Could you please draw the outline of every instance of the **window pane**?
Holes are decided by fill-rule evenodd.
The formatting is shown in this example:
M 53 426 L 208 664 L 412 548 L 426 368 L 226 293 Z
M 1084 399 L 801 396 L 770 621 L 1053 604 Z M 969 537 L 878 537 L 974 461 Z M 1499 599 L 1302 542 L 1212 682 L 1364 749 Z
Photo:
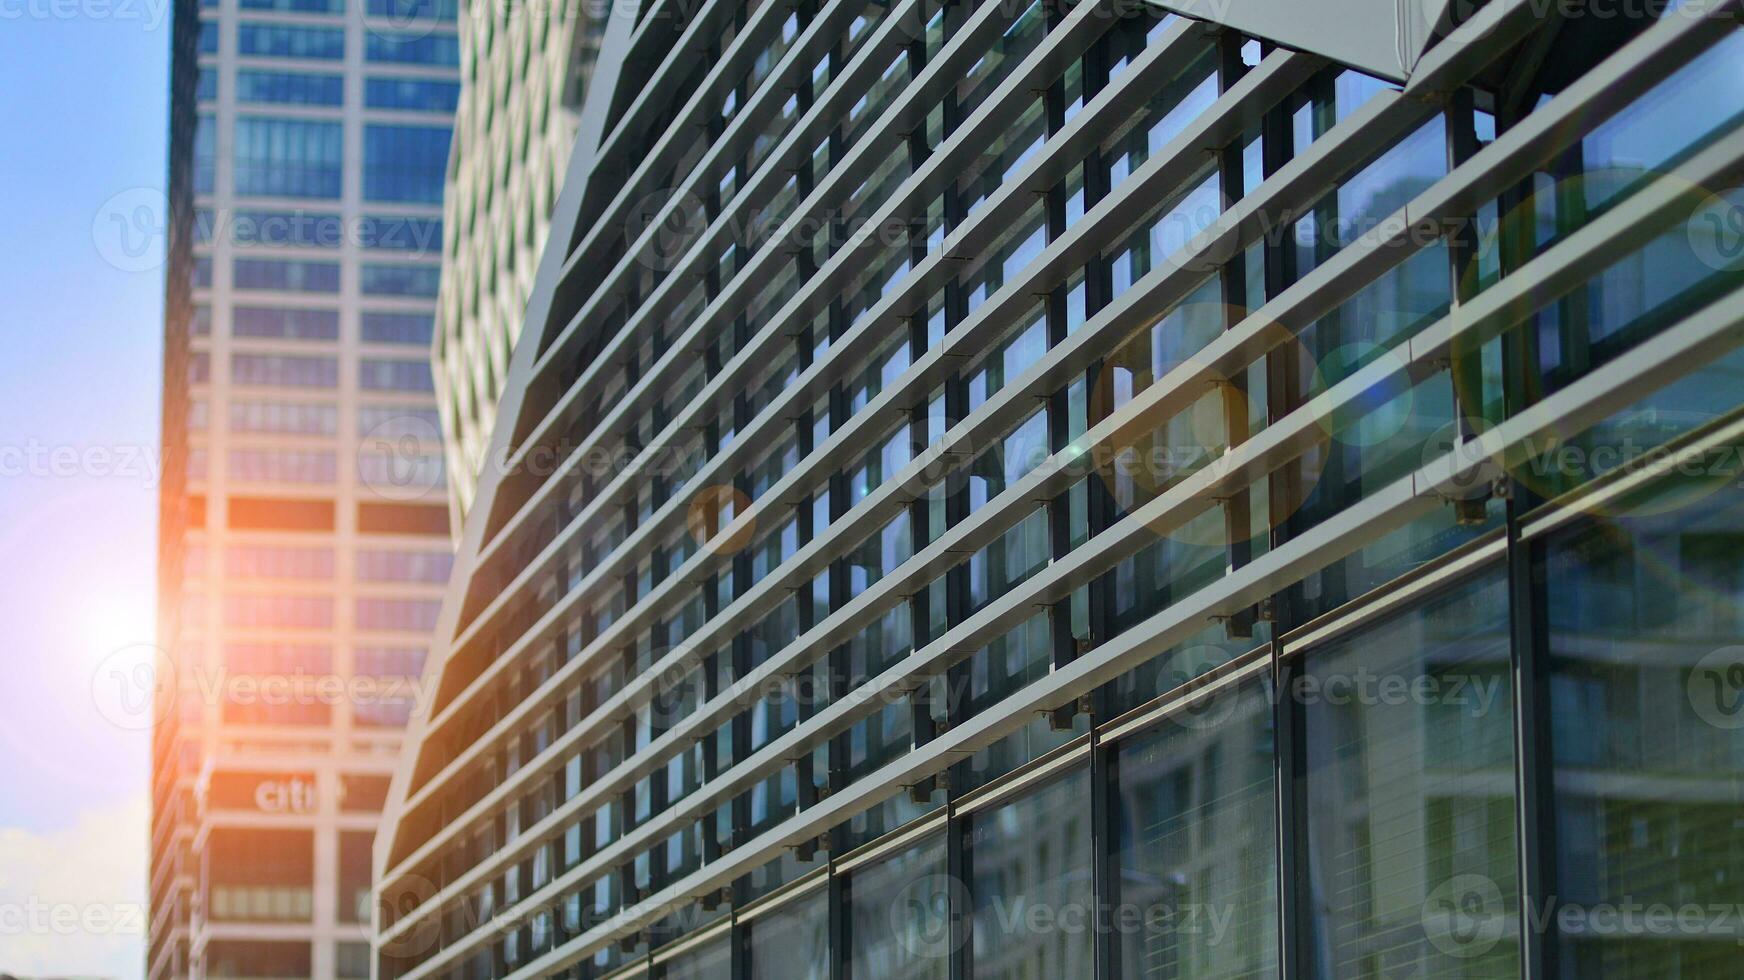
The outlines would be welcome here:
M 729 939 L 721 938 L 706 943 L 700 947 L 675 957 L 664 964 L 657 973 L 663 980 L 717 980 L 731 976 L 730 949 Z
M 372 630 L 392 630 L 427 631 L 434 628 L 441 609 L 441 600 L 371 598 L 361 597 L 356 599 L 355 614 L 355 624 L 359 629 Z
M 207 847 L 206 866 L 208 915 L 215 921 L 309 921 L 312 914 L 312 891 L 314 880 L 313 836 L 308 830 L 233 828 L 214 829 Z
M 363 390 L 433 391 L 433 381 L 429 363 L 422 361 L 404 361 L 372 359 L 366 358 L 359 361 L 359 385 Z
M 1272 703 L 1269 684 L 1257 682 L 1216 695 L 1119 749 L 1114 806 L 1119 854 L 1119 919 L 1137 926 L 1120 930 L 1122 975 L 1130 977 L 1231 980 L 1277 976 L 1277 850 Z
M 238 353 L 232 355 L 232 381 L 237 384 L 300 387 L 332 388 L 337 386 L 338 364 L 336 359 L 323 357 L 302 357 L 286 355 L 259 355 Z M 263 424 L 257 431 L 280 431 Z
M 241 118 L 235 125 L 235 177 L 237 194 L 289 197 L 339 198 L 341 190 L 343 165 L 342 126 L 339 122 L 259 118 Z
M 241 23 L 238 28 L 238 45 L 241 54 L 280 57 L 339 60 L 344 58 L 344 28 L 337 28 L 251 23 Z
M 1093 975 L 1093 896 L 1091 870 L 1089 778 L 1088 768 L 1061 778 L 1010 803 L 973 814 L 965 839 L 973 885 L 973 973 L 976 978 L 1085 977 Z
M 819 888 L 807 896 L 757 918 L 751 924 L 751 980 L 826 980 L 830 977 L 827 888 Z
M 234 336 L 286 339 L 337 340 L 339 327 L 337 310 L 294 309 L 239 306 L 232 310 L 232 332 Z
M 451 131 L 448 127 L 429 127 L 370 125 L 365 127 L 364 180 L 365 200 L 437 204 L 442 201 Z
M 268 10 L 286 12 L 311 13 L 327 13 L 336 14 L 344 12 L 344 0 L 239 0 L 239 8 L 249 10 Z
M 429 344 L 433 333 L 433 316 L 427 313 L 363 312 L 360 318 L 361 338 L 366 343 Z
M 458 0 L 367 0 L 367 11 L 372 16 L 389 17 L 401 22 L 412 20 L 452 21 L 458 16 Z
M 950 931 L 949 904 L 952 890 L 946 873 L 945 838 L 941 835 L 887 860 L 855 873 L 850 879 L 847 903 L 850 933 L 850 976 L 883 980 L 945 980 L 949 974 Z
M 434 298 L 437 294 L 441 267 L 432 265 L 371 264 L 367 263 L 361 266 L 361 292 L 366 295 L 390 295 Z
M 273 978 L 311 975 L 311 949 L 308 942 L 282 941 L 248 940 L 214 940 L 207 945 L 205 956 L 207 976 L 218 978 Z
M 373 62 L 443 65 L 453 67 L 459 64 L 458 36 L 451 34 L 393 34 L 377 29 L 371 29 L 366 38 L 366 60 Z
M 1741 962 L 1736 912 L 1716 919 L 1715 908 L 1733 910 L 1744 887 L 1744 648 L 1737 645 L 1744 622 L 1744 494 L 1732 486 L 1709 496 L 1687 485 L 1669 485 L 1631 516 L 1608 518 L 1560 534 L 1547 544 L 1558 857 L 1558 918 L 1565 976 L 1718 978 L 1736 976 Z M 1606 927 L 1629 906 L 1696 912 L 1655 931 Z
M 235 73 L 237 102 L 338 106 L 343 104 L 343 77 L 339 75 L 281 72 L 240 69 Z
M 452 112 L 457 105 L 460 84 L 456 81 L 370 77 L 366 79 L 365 98 L 366 105 L 371 108 L 394 109 L 416 111 Z
M 196 193 L 209 194 L 215 192 L 217 144 L 215 116 L 203 115 L 197 118 L 193 143 L 193 188 Z
M 256 432 L 310 435 L 334 435 L 337 431 L 338 410 L 334 405 L 317 404 L 246 401 L 231 402 L 229 414 L 229 429 L 233 432 Z M 256 378 L 254 383 L 272 383 Z
M 1494 977 L 1518 975 L 1518 954 L 1513 925 L 1519 909 L 1506 581 L 1499 570 L 1306 654 L 1302 682 L 1289 693 L 1301 702 L 1305 719 L 1311 907 L 1307 924 L 1315 945 L 1311 959 L 1321 976 L 1336 978 L 1399 976 Z
M 337 917 L 340 922 L 367 923 L 370 917 L 370 887 L 372 879 L 372 849 L 374 834 L 368 831 L 342 831 L 339 835 Z
M 245 259 L 237 258 L 233 268 L 233 283 L 236 289 L 256 289 L 319 293 L 335 293 L 339 292 L 340 266 L 335 262 L 303 261 L 268 259 Z

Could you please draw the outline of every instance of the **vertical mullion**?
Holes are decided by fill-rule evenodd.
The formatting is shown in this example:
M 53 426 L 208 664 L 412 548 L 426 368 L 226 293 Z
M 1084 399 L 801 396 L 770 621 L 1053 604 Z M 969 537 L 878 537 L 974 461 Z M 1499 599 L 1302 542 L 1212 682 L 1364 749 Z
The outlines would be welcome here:
M 1517 845 L 1519 853 L 1521 962 L 1522 976 L 1534 980 L 1559 976 L 1559 948 L 1554 936 L 1539 932 L 1534 923 L 1555 923 L 1558 874 L 1550 669 L 1547 582 L 1543 544 L 1521 540 L 1521 519 L 1542 501 L 1530 486 L 1510 475 L 1506 502 L 1511 678 L 1514 687 Z M 1541 392 L 1535 339 L 1541 316 L 1535 311 L 1502 337 L 1504 416 L 1511 416 L 1534 404 Z M 1503 224 L 1500 236 L 1501 275 L 1509 275 L 1531 259 L 1536 225 L 1530 180 L 1507 190 L 1497 205 Z M 1517 120 L 1506 108 L 1495 120 L 1499 131 Z
M 796 789 L 796 810 L 804 811 L 818 802 L 815 766 L 816 752 L 808 751 L 794 761 Z M 816 494 L 808 488 L 796 506 L 796 551 L 810 544 L 817 531 L 815 526 Z M 816 592 L 813 579 L 802 582 L 796 593 L 797 635 L 803 635 L 816 625 Z M 814 409 L 808 404 L 793 422 L 797 458 L 803 460 L 814 451 Z M 811 684 L 795 685 L 791 696 L 796 701 L 796 724 L 801 725 L 810 720 L 816 709 L 816 701 L 807 695 L 815 689 Z M 798 357 L 802 370 L 810 367 L 813 351 L 812 326 L 808 323 L 798 338 Z M 843 560 L 835 559 L 826 568 L 825 580 L 830 592 L 826 597 L 831 609 L 835 608 L 834 588 Z M 809 861 L 815 856 L 815 837 L 799 845 L 798 855 L 801 861 Z M 835 492 L 839 470 L 830 475 L 828 488 L 829 504 L 835 506 Z M 832 387 L 826 412 L 831 410 L 837 400 L 840 383 Z
M 972 859 L 967 840 L 968 816 L 957 816 L 951 803 L 946 805 L 951 809 L 946 826 L 947 880 L 958 886 L 948 889 L 950 908 L 948 917 L 949 939 L 949 975 L 952 980 L 970 980 L 973 976 L 972 908 L 960 908 L 958 900 L 971 897 L 973 877 Z
M 1456 422 L 1455 437 L 1462 443 L 1478 434 L 1478 428 L 1492 421 L 1484 419 L 1482 362 L 1482 347 L 1462 338 L 1456 340 L 1450 354 L 1450 378 Z M 1480 290 L 1477 208 L 1473 208 L 1457 217 L 1457 226 L 1451 229 L 1447 238 L 1453 302 L 1456 308 L 1470 301 Z M 1467 88 L 1453 94 L 1445 114 L 1448 139 L 1448 172 L 1463 164 L 1478 151 L 1473 93 Z M 1452 502 L 1460 524 L 1483 524 L 1487 510 L 1487 502 L 1491 495 L 1487 486 L 1459 496 Z
M 1305 717 L 1300 700 L 1295 696 L 1305 666 L 1302 655 L 1288 656 L 1281 642 L 1271 643 L 1273 666 L 1274 737 L 1276 746 L 1274 760 L 1278 846 L 1277 885 L 1279 901 L 1279 976 L 1284 980 L 1303 980 L 1320 975 L 1315 966 L 1316 945 L 1310 916 L 1313 905 L 1308 850 L 1307 809 L 1307 752 Z
M 748 839 L 750 820 L 750 790 L 734 795 L 730 803 L 730 843 L 735 849 Z M 751 736 L 751 709 L 741 709 L 731 719 L 732 751 L 727 768 L 735 767 L 747 757 Z M 750 672 L 751 638 L 746 629 L 734 632 L 730 648 L 731 673 L 735 683 Z M 733 556 L 733 595 L 735 602 L 749 591 L 752 566 L 750 547 L 738 549 Z M 742 390 L 735 394 L 733 410 L 735 439 L 742 434 L 751 417 L 749 395 Z M 750 478 L 744 468 L 737 468 L 732 476 L 736 500 L 750 500 Z M 747 315 L 741 314 L 734 320 L 735 350 L 741 350 L 748 344 L 750 329 Z M 748 898 L 748 876 L 740 876 L 731 886 L 735 904 Z
M 729 972 L 730 980 L 750 980 L 752 973 L 751 946 L 751 931 L 749 923 L 740 922 L 735 912 L 730 914 L 733 920 L 728 932 L 729 954 Z
M 972 880 L 965 832 L 966 822 L 955 814 L 954 801 L 968 780 L 948 777 L 952 770 L 946 769 L 946 878 L 959 886 L 949 889 L 947 922 L 951 937 L 948 973 L 952 980 L 969 980 L 973 975 L 972 908 L 962 907 Z M 945 621 L 947 630 L 962 621 L 968 586 L 966 565 L 960 564 L 946 570 L 944 581 Z M 928 528 L 929 537 L 967 518 L 967 477 L 950 473 L 945 478 L 944 528 Z M 945 677 L 946 725 L 960 723 L 970 664 L 963 660 L 947 669 Z M 944 381 L 943 429 L 947 431 L 966 414 L 967 387 L 958 370 L 953 369 Z M 943 325 L 946 336 L 963 320 L 965 303 L 960 276 L 954 275 L 943 285 Z M 955 180 L 944 188 L 942 206 L 942 238 L 946 238 L 965 221 L 965 209 Z M 950 139 L 962 124 L 962 114 L 954 86 L 941 98 L 941 139 Z M 948 39 L 964 21 L 971 9 L 963 0 L 945 0 L 945 34 Z M 953 767 L 959 774 L 966 773 L 966 759 Z M 923 622 L 917 621 L 916 632 L 928 631 Z M 930 595 L 923 589 L 922 603 L 930 602 Z
M 1107 713 L 1096 709 L 1103 692 L 1097 691 L 1088 700 L 1091 712 L 1089 761 L 1091 873 L 1093 904 L 1093 970 L 1096 980 L 1115 980 L 1122 975 L 1119 938 L 1112 915 L 1120 898 L 1116 835 L 1111 806 L 1113 749 L 1100 745 L 1095 734 L 1095 720 Z M 1143 46 L 1143 22 L 1121 18 L 1084 54 L 1080 75 L 1083 99 L 1086 104 L 1106 87 L 1117 44 Z M 1084 211 L 1089 211 L 1110 193 L 1110 160 L 1099 146 L 1088 151 L 1080 167 Z M 1071 623 L 1072 600 L 1069 596 L 1053 604 L 1050 613 L 1056 667 L 1075 659 L 1079 654 Z M 1062 560 L 1070 550 L 1070 489 L 1048 502 L 1053 558 Z M 1050 451 L 1062 450 L 1069 440 L 1069 397 L 1064 387 L 1050 394 L 1048 402 Z M 1085 272 L 1087 306 L 1098 293 L 1097 306 L 1111 298 L 1112 281 L 1107 260 L 1099 255 L 1090 260 Z M 1050 345 L 1064 340 L 1069 326 L 1066 284 L 1061 285 L 1049 296 Z M 1066 233 L 1067 203 L 1064 186 L 1056 186 L 1049 208 L 1050 242 Z M 1062 82 L 1049 88 L 1048 124 L 1050 137 L 1065 127 L 1065 92 Z M 1052 720 L 1054 729 L 1068 729 L 1080 706 L 1073 704 L 1056 709 Z
M 1232 572 L 1245 566 L 1252 558 L 1251 488 L 1244 488 L 1223 503 L 1227 566 Z M 1247 314 L 1247 256 L 1245 250 L 1234 253 L 1219 271 L 1224 330 L 1235 327 Z M 1245 371 L 1223 382 L 1223 405 L 1226 439 L 1231 449 L 1246 441 L 1250 431 L 1248 382 Z M 1227 212 L 1246 192 L 1241 147 L 1237 142 L 1218 151 L 1219 184 L 1222 207 Z M 1241 36 L 1225 31 L 1217 36 L 1219 91 L 1226 94 L 1248 71 L 1240 56 Z M 1256 611 L 1251 607 L 1238 612 L 1226 622 L 1226 633 L 1232 638 L 1252 637 Z
M 1315 976 L 1307 842 L 1305 721 L 1299 700 L 1293 696 L 1302 667 L 1301 658 L 1287 658 L 1281 644 L 1274 640 L 1271 647 L 1273 661 L 1276 817 L 1278 832 L 1279 973 L 1284 980 Z M 1286 344 L 1265 355 L 1267 424 L 1277 423 L 1301 404 L 1300 351 L 1296 344 Z M 1302 477 L 1300 463 L 1281 467 L 1268 477 L 1268 524 L 1271 550 L 1287 542 L 1291 533 L 1291 502 L 1301 500 Z M 1263 173 L 1267 178 L 1289 163 L 1295 149 L 1289 101 L 1268 109 L 1261 123 Z M 1268 299 L 1282 293 L 1297 277 L 1293 234 L 1264 243 L 1264 294 Z M 1299 583 L 1273 595 L 1270 601 L 1274 637 L 1288 631 L 1298 617 Z M 1240 47 L 1241 38 L 1229 42 Z
M 835 868 L 833 855 L 840 852 L 840 848 L 833 849 L 826 887 L 829 961 L 829 980 L 848 980 L 850 969 L 849 962 L 850 924 L 847 905 L 848 897 L 848 876 Z
M 911 743 L 917 749 L 927 744 L 936 734 L 930 684 L 923 684 L 910 695 Z M 930 609 L 927 589 L 923 586 L 920 591 L 909 597 L 911 649 L 920 650 L 930 638 L 924 635 Z M 911 553 L 918 553 L 927 537 L 928 505 L 926 496 L 908 504 Z M 911 218 L 907 232 L 910 268 L 916 268 L 927 256 L 927 224 L 924 209 L 918 219 Z M 919 76 L 926 65 L 925 29 L 927 4 L 922 2 L 919 9 L 921 29 L 907 47 L 907 67 L 911 80 Z M 908 137 L 910 173 L 917 173 L 933 152 L 927 141 L 927 123 L 924 115 Z M 925 307 L 908 322 L 909 364 L 918 363 L 925 354 L 927 339 L 927 317 Z M 909 441 L 916 457 L 922 454 L 926 443 L 926 420 L 924 408 L 910 414 L 907 423 Z M 919 805 L 933 794 L 937 780 L 928 775 L 908 788 L 911 800 Z
M 1112 634 L 1114 569 L 1091 579 L 1087 586 L 1087 647 L 1095 648 Z M 1099 478 L 1084 480 L 1088 538 L 1094 538 L 1118 519 L 1116 503 L 1112 493 L 1112 474 L 1100 474 Z M 1081 375 L 1085 390 L 1085 428 L 1092 429 L 1110 414 L 1114 386 L 1106 381 L 1103 373 L 1109 369 L 1103 358 L 1095 358 Z M 1091 319 L 1112 301 L 1113 284 L 1112 265 L 1105 254 L 1097 253 L 1087 263 L 1084 270 L 1084 316 Z M 1084 165 L 1083 182 L 1086 213 L 1100 202 L 1110 191 L 1109 164 L 1097 147 L 1087 155 Z M 1095 81 L 1099 89 L 1106 80 L 1107 61 L 1103 59 L 1097 66 L 1105 75 Z M 1104 689 L 1092 694 L 1092 705 L 1108 696 Z M 1086 86 L 1091 83 L 1086 72 Z
M 929 538 L 957 524 L 968 516 L 967 475 L 954 471 L 946 474 L 943 485 L 945 500 L 942 528 L 928 528 Z M 944 578 L 945 623 L 947 630 L 961 622 L 967 598 L 968 568 L 962 562 L 946 571 Z M 947 432 L 967 414 L 967 386 L 959 370 L 953 369 L 944 380 L 942 431 Z M 969 661 L 961 661 L 947 669 L 945 676 L 946 725 L 954 725 L 962 721 L 963 693 L 969 679 Z M 960 276 L 953 275 L 943 286 L 943 328 L 947 337 L 966 317 L 966 299 Z M 947 238 L 966 221 L 966 210 L 956 181 L 950 181 L 943 193 L 943 238 Z M 950 139 L 964 122 L 955 86 L 946 90 L 941 100 L 942 128 L 940 139 Z M 970 10 L 962 0 L 950 0 L 946 6 L 946 32 L 949 37 L 964 22 Z M 948 788 L 948 795 L 955 796 L 958 790 Z
M 1558 977 L 1558 950 L 1555 936 L 1535 927 L 1535 922 L 1555 923 L 1558 867 L 1555 842 L 1554 751 L 1551 723 L 1551 674 L 1548 636 L 1546 568 L 1542 542 L 1521 541 L 1522 494 L 1517 490 L 1507 504 L 1507 549 L 1512 680 L 1515 692 L 1514 703 L 1517 843 L 1520 879 L 1521 976 L 1531 979 Z
M 1077 649 L 1071 630 L 1071 604 L 1068 598 L 1051 603 L 1049 612 L 1051 659 L 1055 670 L 1077 659 Z M 1046 504 L 1049 532 L 1051 561 L 1059 561 L 1066 557 L 1070 549 L 1070 495 L 1069 491 L 1054 496 Z M 1045 309 L 1047 341 L 1050 348 L 1065 340 L 1068 328 L 1067 285 L 1061 282 L 1048 292 Z M 1067 207 L 1066 178 L 1047 188 L 1044 200 L 1047 242 L 1053 243 L 1065 235 Z M 1064 127 L 1065 94 L 1063 78 L 1054 80 L 1042 93 L 1046 136 L 1049 140 Z M 1047 414 L 1050 453 L 1061 451 L 1068 442 L 1068 435 L 1061 425 L 1067 410 L 1062 390 L 1048 395 L 1042 410 Z M 1050 726 L 1056 730 L 1069 730 L 1079 710 L 1076 702 L 1053 709 L 1050 715 Z M 1050 29 L 1061 19 L 1058 6 L 1048 5 L 1047 14 Z M 1088 87 L 1089 57 L 1087 53 L 1084 81 Z M 1091 165 L 1088 159 L 1082 166 L 1087 172 Z M 1092 50 L 1108 41 L 1105 36 Z

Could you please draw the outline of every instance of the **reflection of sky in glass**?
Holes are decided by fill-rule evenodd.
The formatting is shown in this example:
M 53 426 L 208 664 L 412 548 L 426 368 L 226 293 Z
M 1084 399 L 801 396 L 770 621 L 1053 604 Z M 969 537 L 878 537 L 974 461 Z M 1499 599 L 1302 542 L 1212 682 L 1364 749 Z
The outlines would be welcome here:
M 1744 35 L 1733 33 L 1589 135 L 1582 143 L 1586 169 L 1644 170 L 1666 167 L 1723 125 L 1744 113 Z M 1588 207 L 1595 207 L 1609 199 L 1616 189 L 1606 181 L 1588 188 Z

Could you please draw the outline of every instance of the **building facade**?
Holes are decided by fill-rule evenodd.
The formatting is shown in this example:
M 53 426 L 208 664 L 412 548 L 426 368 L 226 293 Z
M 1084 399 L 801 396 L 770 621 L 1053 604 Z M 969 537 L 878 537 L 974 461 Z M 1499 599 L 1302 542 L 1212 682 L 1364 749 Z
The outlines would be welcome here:
M 1261 1 L 1216 4 L 705 1 L 614 6 L 577 136 L 594 150 L 562 188 L 491 439 L 508 464 L 481 477 L 433 644 L 428 707 L 413 721 L 377 841 L 376 977 L 386 980 L 507 978 L 1726 977 L 1737 971 L 1744 800 L 1744 491 L 1737 459 L 1744 422 L 1744 41 L 1734 0 L 1554 9 L 1522 0 L 1426 5 L 1425 33 L 1359 68 L 1337 58 L 1356 2 L 1325 3 L 1323 18 L 1244 19 Z
M 433 356 L 457 529 L 472 498 L 495 412 L 555 203 L 576 139 L 576 125 L 603 23 L 591 4 L 539 3 L 521 4 L 474 3 L 463 12 L 460 27 L 463 82 L 444 202 L 446 236 Z
M 148 977 L 367 977 L 371 843 L 452 559 L 434 386 L 428 362 L 439 271 L 443 174 L 459 81 L 453 7 L 428 0 L 212 0 L 175 9 L 164 413 L 165 460 L 160 541 L 160 665 L 155 716 Z

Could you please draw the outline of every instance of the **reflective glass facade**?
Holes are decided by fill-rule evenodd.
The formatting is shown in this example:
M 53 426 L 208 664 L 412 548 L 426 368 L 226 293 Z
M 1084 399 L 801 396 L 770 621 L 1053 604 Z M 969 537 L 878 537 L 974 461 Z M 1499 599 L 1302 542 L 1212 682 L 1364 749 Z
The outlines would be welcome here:
M 437 625 L 432 701 L 412 729 L 377 850 L 376 974 L 394 980 L 557 977 L 1072 978 L 1730 976 L 1735 970 L 1744 678 L 1736 508 L 1744 432 L 1743 41 L 1732 4 L 1697 4 L 1605 21 L 1499 0 L 1461 11 L 1400 85 L 1145 5 L 841 2 L 614 10 L 577 142 L 594 150 L 566 186 L 508 373 L 492 445 Z
M 170 240 L 160 570 L 160 645 L 172 660 L 155 717 L 149 937 L 145 977 L 367 977 L 373 838 L 452 558 L 439 433 L 427 360 L 443 230 L 426 174 L 446 164 L 448 115 L 439 96 L 459 84 L 452 66 L 362 64 L 371 37 L 413 32 L 454 41 L 453 13 L 367 8 L 362 0 L 221 0 L 177 5 L 173 64 Z M 406 127 L 425 135 L 384 162 L 370 160 L 368 133 Z M 377 182 L 414 191 L 371 199 Z M 400 99 L 370 98 L 385 86 Z
M 454 118 L 455 148 L 443 195 L 445 219 L 453 232 L 444 240 L 442 282 L 433 355 L 456 527 L 472 501 L 510 359 L 572 152 L 577 148 L 577 127 L 605 26 L 607 6 L 558 4 L 478 7 L 461 24 L 463 86 Z

